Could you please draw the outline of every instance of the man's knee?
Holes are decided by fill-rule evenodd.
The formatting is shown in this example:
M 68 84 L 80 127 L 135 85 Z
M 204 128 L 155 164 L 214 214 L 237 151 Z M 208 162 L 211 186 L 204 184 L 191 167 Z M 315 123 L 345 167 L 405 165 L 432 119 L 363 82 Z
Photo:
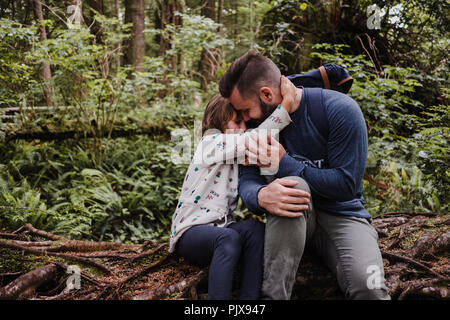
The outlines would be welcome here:
M 302 178 L 298 176 L 286 176 L 288 177 L 283 177 L 282 179 L 298 181 L 298 182 L 299 183 L 292 188 L 297 189 L 305 191 L 309 193 L 310 193 L 310 189 L 308 183 Z
M 307 192 L 311 195 L 311 192 L 308 183 L 302 178 L 298 176 L 288 176 L 281 179 L 284 179 L 298 181 L 298 184 L 293 187 L 294 189 L 298 189 Z M 311 196 L 307 211 L 305 211 L 306 215 L 306 219 L 307 217 L 309 221 L 309 226 L 307 226 L 311 229 L 315 229 L 315 224 L 312 220 L 314 219 L 309 219 L 310 216 L 314 216 L 314 208 L 312 198 Z M 312 231 L 314 230 L 309 230 Z
M 390 298 L 385 282 L 384 271 L 382 266 L 375 265 L 371 265 L 366 268 L 361 268 L 352 272 L 351 279 L 345 291 L 345 295 L 347 299 L 354 300 L 389 300 Z

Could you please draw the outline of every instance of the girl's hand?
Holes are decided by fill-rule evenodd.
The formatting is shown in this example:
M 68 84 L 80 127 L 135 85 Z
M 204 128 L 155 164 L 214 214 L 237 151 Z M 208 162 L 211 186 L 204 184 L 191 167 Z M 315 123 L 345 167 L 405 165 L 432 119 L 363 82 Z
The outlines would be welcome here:
M 269 134 L 265 137 L 261 136 L 254 132 L 252 132 L 249 136 L 253 141 L 253 143 L 246 139 L 245 142 L 246 149 L 245 153 L 246 155 L 244 165 L 256 165 L 260 167 L 273 168 L 278 167 L 281 160 L 286 153 L 284 147 L 274 138 Z
M 290 113 L 292 109 L 296 94 L 296 89 L 297 89 L 291 81 L 284 76 L 281 76 L 281 91 L 282 99 L 281 105 L 285 108 L 288 113 Z

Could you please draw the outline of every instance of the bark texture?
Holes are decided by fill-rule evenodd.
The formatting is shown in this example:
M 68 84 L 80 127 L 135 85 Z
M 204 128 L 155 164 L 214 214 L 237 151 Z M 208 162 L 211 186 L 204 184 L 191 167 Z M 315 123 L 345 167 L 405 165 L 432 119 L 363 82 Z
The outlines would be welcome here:
M 132 65 L 136 71 L 144 72 L 145 41 L 144 37 L 145 21 L 145 11 L 144 0 L 128 0 L 124 1 L 125 7 L 125 23 L 132 23 L 131 37 L 127 44 L 126 59 L 126 63 Z
M 54 90 L 50 83 L 52 77 L 51 72 L 50 64 L 44 61 L 41 65 L 40 76 L 43 81 L 44 91 L 44 97 L 47 105 L 52 107 L 53 103 L 53 96 Z M 39 30 L 39 36 L 41 41 L 47 41 L 47 36 L 46 29 L 43 23 L 44 18 L 43 17 L 42 4 L 40 0 L 34 0 L 34 4 L 35 12 L 37 19 L 40 25 Z

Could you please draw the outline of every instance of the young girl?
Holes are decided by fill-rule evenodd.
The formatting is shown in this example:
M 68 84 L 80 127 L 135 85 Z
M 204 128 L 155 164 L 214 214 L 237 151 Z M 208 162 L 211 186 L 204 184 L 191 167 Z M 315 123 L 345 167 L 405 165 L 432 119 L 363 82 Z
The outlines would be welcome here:
M 233 275 L 237 264 L 240 258 L 242 265 L 242 280 L 239 299 L 254 300 L 259 299 L 263 269 L 264 224 L 256 220 L 248 220 L 234 223 L 232 214 L 238 203 L 238 164 L 235 159 L 245 156 L 245 140 L 251 132 L 237 133 L 246 130 L 246 125 L 227 100 L 218 94 L 207 104 L 202 123 L 202 138 L 196 150 L 193 160 L 188 168 L 177 207 L 172 219 L 169 253 L 174 251 L 191 263 L 203 266 L 210 264 L 208 284 L 208 299 L 229 300 L 231 296 Z M 281 92 L 283 97 L 282 104 L 256 129 L 277 129 L 281 130 L 291 122 L 288 112 L 291 110 L 295 92 L 286 78 L 282 78 Z M 216 134 L 205 134 L 216 128 Z

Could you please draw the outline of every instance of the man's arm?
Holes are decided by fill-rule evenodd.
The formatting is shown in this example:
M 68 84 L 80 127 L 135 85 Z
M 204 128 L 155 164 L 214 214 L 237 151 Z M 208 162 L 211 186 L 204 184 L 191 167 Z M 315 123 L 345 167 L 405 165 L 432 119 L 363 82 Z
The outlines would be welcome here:
M 277 179 L 267 185 L 264 177 L 259 174 L 259 168 L 256 166 L 245 166 L 239 165 L 239 193 L 244 203 L 251 212 L 260 215 L 266 212 L 281 216 L 290 217 L 299 217 L 303 215 L 303 211 L 308 210 L 308 205 L 310 201 L 310 194 L 305 191 L 291 188 L 299 183 L 295 181 L 284 179 Z
M 293 176 L 299 176 L 307 181 L 312 191 L 323 197 L 336 200 L 343 201 L 360 198 L 362 190 L 362 180 L 366 163 L 368 146 L 366 125 L 361 111 L 357 103 L 349 97 L 344 95 L 338 95 L 336 98 L 333 96 L 329 98 L 328 119 L 330 126 L 330 133 L 327 146 L 328 154 L 328 169 L 320 169 L 306 166 L 303 162 L 297 160 L 287 154 L 282 157 L 276 177 Z
M 254 214 L 261 215 L 265 213 L 265 210 L 259 205 L 258 200 L 258 193 L 261 188 L 266 186 L 266 181 L 264 177 L 260 175 L 259 167 L 255 166 L 247 166 L 239 165 L 239 175 L 238 192 L 244 203 L 249 210 Z

